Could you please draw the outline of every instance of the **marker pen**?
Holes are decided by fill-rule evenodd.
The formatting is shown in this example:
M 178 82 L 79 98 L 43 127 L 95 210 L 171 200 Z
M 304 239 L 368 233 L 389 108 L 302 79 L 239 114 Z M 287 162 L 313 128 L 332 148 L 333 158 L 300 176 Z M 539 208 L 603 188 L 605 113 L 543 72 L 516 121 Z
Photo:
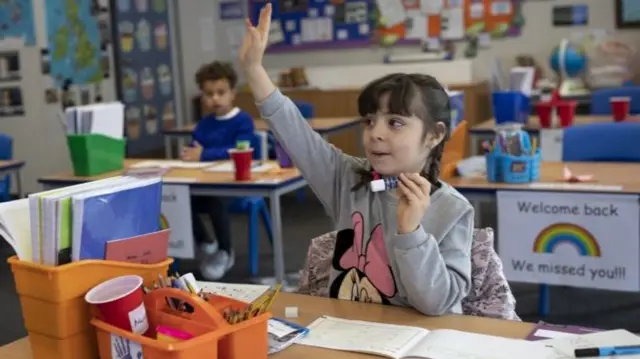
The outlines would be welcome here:
M 592 348 L 576 349 L 574 352 L 576 358 L 595 357 L 601 357 L 621 355 L 640 355 L 640 345 L 630 345 L 628 346 L 616 346 L 608 347 Z
M 386 178 L 374 180 L 370 182 L 370 187 L 372 191 L 373 192 L 377 192 L 384 191 L 390 189 L 394 189 L 398 187 L 398 178 L 396 177 L 386 177 Z

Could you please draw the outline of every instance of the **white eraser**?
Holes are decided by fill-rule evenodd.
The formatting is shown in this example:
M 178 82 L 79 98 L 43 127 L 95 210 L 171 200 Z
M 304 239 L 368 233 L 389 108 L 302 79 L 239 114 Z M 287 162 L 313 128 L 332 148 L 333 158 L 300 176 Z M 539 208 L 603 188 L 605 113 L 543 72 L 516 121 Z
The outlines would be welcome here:
M 297 318 L 298 316 L 298 307 L 285 307 L 285 317 L 288 318 Z
M 384 180 L 383 179 L 379 179 L 370 182 L 370 187 L 372 191 L 372 192 L 376 192 L 383 191 L 386 189 L 386 185 Z

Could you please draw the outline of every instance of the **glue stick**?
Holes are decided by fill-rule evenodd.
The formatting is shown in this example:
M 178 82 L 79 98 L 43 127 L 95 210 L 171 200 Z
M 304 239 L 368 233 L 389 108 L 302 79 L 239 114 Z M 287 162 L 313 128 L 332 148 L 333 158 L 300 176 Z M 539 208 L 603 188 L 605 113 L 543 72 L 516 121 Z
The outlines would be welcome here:
M 377 192 L 384 191 L 389 189 L 393 189 L 397 188 L 398 184 L 398 178 L 396 177 L 389 177 L 385 178 L 376 180 L 370 182 L 370 187 L 372 191 L 373 192 Z

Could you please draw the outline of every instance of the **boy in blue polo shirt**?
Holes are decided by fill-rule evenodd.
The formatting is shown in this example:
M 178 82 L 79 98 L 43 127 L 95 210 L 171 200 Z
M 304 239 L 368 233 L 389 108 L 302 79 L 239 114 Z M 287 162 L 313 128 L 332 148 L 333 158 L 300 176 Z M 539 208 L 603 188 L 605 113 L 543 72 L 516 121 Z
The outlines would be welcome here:
M 250 141 L 254 135 L 254 123 L 252 117 L 247 113 L 234 106 L 235 90 L 238 78 L 236 73 L 230 64 L 216 61 L 202 66 L 195 75 L 195 79 L 202 93 L 201 100 L 205 114 L 196 126 L 193 132 L 193 143 L 182 151 L 181 159 L 185 161 L 200 161 L 204 162 L 229 159 L 228 149 L 236 147 L 236 141 Z M 207 280 L 218 280 L 223 277 L 234 264 L 234 256 L 231 244 L 230 220 L 228 210 L 228 204 L 222 198 L 197 196 L 192 198 L 192 207 L 194 235 L 197 242 L 201 243 L 202 260 L 200 268 L 202 276 Z M 205 229 L 197 216 L 201 213 L 208 214 L 211 218 L 217 242 L 207 237 Z

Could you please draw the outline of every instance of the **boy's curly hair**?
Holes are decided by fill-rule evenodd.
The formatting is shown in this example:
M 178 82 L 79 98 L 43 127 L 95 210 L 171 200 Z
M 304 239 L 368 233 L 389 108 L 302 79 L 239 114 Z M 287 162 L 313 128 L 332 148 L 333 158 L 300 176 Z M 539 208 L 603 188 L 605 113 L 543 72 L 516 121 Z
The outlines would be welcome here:
M 230 86 L 232 89 L 236 87 L 238 80 L 238 76 L 231 63 L 215 61 L 201 66 L 195 75 L 195 82 L 201 89 L 206 81 L 216 81 L 224 79 L 228 81 Z

